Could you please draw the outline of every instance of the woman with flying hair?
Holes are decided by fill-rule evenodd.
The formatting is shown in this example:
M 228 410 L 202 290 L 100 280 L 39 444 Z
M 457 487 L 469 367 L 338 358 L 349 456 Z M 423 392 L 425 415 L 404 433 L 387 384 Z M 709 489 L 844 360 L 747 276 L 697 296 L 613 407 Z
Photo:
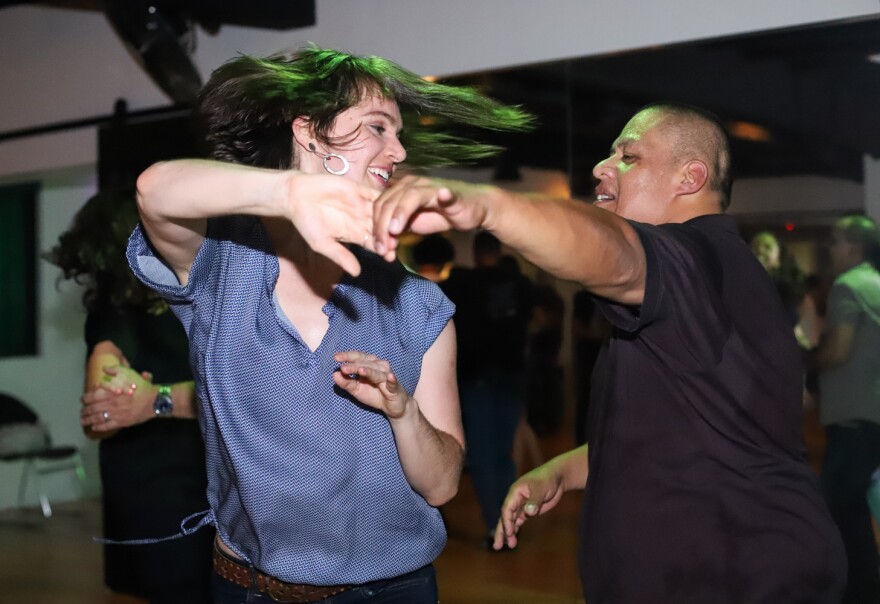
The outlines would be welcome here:
M 372 202 L 387 188 L 399 165 L 436 166 L 487 157 L 498 149 L 456 136 L 454 129 L 524 130 L 531 117 L 468 89 L 428 82 L 388 60 L 311 47 L 284 56 L 235 58 L 215 71 L 201 93 L 196 111 L 211 160 L 179 160 L 153 165 L 138 178 L 140 222 L 129 243 L 128 260 L 138 277 L 164 297 L 187 330 L 207 452 L 209 509 L 199 521 L 188 521 L 184 533 L 209 523 L 217 528 L 214 559 L 214 602 L 438 602 L 433 562 L 446 543 L 445 529 L 438 508 L 457 493 L 464 448 L 455 373 L 454 308 L 436 285 L 373 253 Z
M 86 202 L 46 258 L 61 269 L 63 277 L 84 286 L 86 361 L 80 420 L 87 437 L 99 440 L 99 458 L 102 488 L 103 537 L 114 540 L 134 539 L 145 536 L 160 537 L 176 530 L 181 517 L 205 509 L 206 476 L 204 447 L 196 418 L 196 402 L 188 360 L 186 334 L 166 303 L 134 277 L 124 257 L 128 237 L 138 220 L 134 188 L 99 192 Z M 139 602 L 163 604 L 208 604 L 211 600 L 211 530 L 185 539 L 136 547 L 107 543 L 104 548 L 104 584 L 113 592 L 138 598 Z

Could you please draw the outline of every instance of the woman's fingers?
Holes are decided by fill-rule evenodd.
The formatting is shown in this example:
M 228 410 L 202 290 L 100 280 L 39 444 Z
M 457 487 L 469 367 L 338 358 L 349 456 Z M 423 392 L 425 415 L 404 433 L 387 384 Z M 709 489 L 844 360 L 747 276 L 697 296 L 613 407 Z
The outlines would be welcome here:
M 379 360 L 377 356 L 362 351 L 354 350 L 346 351 L 334 353 L 334 360 L 340 363 L 351 363 L 375 361 Z
M 333 378 L 335 383 L 360 401 L 381 411 L 390 417 L 397 417 L 405 407 L 408 396 L 393 373 L 388 362 L 364 351 L 346 351 L 334 354 L 334 359 L 340 363 L 339 370 L 334 373 Z

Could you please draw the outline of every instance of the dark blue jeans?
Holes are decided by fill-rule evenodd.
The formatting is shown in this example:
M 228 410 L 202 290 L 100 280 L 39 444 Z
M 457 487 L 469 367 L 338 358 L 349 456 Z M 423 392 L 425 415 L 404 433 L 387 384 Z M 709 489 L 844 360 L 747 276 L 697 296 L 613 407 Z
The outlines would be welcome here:
M 848 583 L 843 602 L 847 604 L 880 603 L 880 575 L 878 571 L 878 554 L 867 498 L 872 473 L 880 466 L 880 425 L 867 421 L 855 421 L 839 425 L 830 425 L 826 428 L 827 446 L 821 474 L 821 484 L 832 516 L 837 524 L 842 536 L 848 560 Z
M 365 602 L 372 604 L 438 604 L 438 594 L 435 571 L 431 564 L 410 573 L 390 579 L 376 581 L 361 585 L 334 596 L 320 601 L 321 604 L 352 604 Z M 213 584 L 214 604 L 277 604 L 268 594 L 260 593 L 255 587 L 245 588 L 222 578 L 215 572 L 213 576 Z
M 493 531 L 499 518 L 502 504 L 509 488 L 516 478 L 516 470 L 512 455 L 513 442 L 519 421 L 524 412 L 524 396 L 525 380 L 522 373 L 507 373 L 494 370 L 485 373 L 478 378 L 468 378 L 460 380 L 460 393 L 463 424 L 467 446 L 467 466 L 481 510 L 482 517 L 488 531 Z

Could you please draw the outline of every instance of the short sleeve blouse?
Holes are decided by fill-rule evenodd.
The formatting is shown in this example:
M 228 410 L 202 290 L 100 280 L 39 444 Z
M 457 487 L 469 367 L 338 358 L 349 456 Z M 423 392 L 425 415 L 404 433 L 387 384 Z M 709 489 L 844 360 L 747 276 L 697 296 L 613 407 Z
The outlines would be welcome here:
M 359 277 L 345 276 L 323 309 L 330 321 L 328 330 L 317 350 L 310 350 L 274 302 L 273 293 L 279 266 L 260 219 L 238 216 L 212 220 L 184 288 L 153 251 L 141 227 L 135 229 L 128 248 L 129 263 L 139 278 L 166 298 L 189 334 L 191 364 L 196 380 L 207 453 L 211 515 L 224 542 L 239 556 L 267 573 L 289 582 L 329 585 L 364 582 L 400 575 L 432 562 L 446 543 L 441 514 L 412 489 L 403 474 L 389 422 L 382 414 L 366 408 L 336 387 L 331 376 L 338 366 L 331 356 L 337 351 L 362 350 L 388 360 L 403 386 L 412 394 L 418 384 L 423 356 L 453 315 L 454 307 L 436 285 L 355 247 L 363 270 Z

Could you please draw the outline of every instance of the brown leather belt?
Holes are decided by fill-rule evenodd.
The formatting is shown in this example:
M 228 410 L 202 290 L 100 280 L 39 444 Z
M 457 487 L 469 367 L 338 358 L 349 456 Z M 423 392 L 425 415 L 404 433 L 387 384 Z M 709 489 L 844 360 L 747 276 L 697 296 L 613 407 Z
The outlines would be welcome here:
M 318 602 L 352 588 L 352 585 L 326 586 L 287 583 L 231 558 L 219 550 L 215 544 L 213 556 L 213 566 L 218 575 L 224 579 L 243 587 L 248 588 L 255 583 L 260 592 L 267 593 L 274 601 L 288 604 L 306 604 Z

